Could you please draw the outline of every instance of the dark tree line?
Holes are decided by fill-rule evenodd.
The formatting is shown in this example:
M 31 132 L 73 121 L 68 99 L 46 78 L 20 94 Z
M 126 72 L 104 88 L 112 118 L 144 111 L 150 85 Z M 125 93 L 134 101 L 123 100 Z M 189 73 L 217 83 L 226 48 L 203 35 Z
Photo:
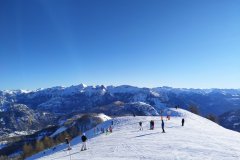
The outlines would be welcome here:
M 64 142 L 66 137 L 70 138 L 70 139 L 75 137 L 81 135 L 81 131 L 77 130 L 79 129 L 75 127 L 73 127 L 67 131 L 63 131 L 65 132 L 59 134 L 55 137 L 53 138 L 46 136 L 44 138 L 33 143 L 25 143 L 23 147 L 23 158 L 25 158 L 37 153 L 44 150 L 52 148 L 52 147 Z

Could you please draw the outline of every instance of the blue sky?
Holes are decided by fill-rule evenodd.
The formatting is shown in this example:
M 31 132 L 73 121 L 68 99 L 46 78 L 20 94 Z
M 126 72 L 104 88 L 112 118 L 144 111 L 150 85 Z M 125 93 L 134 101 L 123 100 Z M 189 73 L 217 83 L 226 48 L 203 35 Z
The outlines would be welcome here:
M 0 75 L 0 89 L 34 89 L 62 85 L 67 86 L 82 83 L 89 85 L 103 84 L 108 85 L 118 85 L 125 84 L 149 87 L 162 86 L 202 88 L 240 88 L 240 1 L 234 0 L 117 0 L 0 0 L 0 56 L 1 60 Z

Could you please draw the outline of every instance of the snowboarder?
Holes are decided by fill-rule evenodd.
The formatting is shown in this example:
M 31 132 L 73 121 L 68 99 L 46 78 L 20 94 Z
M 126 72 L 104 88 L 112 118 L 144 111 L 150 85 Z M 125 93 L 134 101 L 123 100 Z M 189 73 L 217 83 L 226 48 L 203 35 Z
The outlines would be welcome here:
M 143 130 L 142 124 L 141 120 L 139 123 L 140 129 L 138 130 Z
M 162 119 L 162 125 L 161 123 L 162 129 L 162 133 L 165 133 L 164 126 L 164 121 Z
M 67 137 L 66 136 L 65 141 L 68 147 L 68 150 L 71 150 L 70 141 L 69 143 L 69 138 Z
M 87 138 L 84 132 L 81 138 L 82 142 L 82 146 L 81 151 L 87 150 L 87 143 L 86 145 Z
M 182 126 L 184 126 L 185 119 L 183 117 L 182 120 Z

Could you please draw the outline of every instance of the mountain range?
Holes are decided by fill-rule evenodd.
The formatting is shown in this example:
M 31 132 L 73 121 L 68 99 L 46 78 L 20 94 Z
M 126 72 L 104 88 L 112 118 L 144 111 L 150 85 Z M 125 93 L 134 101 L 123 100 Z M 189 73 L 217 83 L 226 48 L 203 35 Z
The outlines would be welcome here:
M 141 88 L 127 85 L 117 86 L 106 86 L 102 85 L 92 86 L 87 86 L 83 84 L 73 86 L 67 87 L 59 86 L 45 89 L 29 90 L 8 90 L 0 91 L 0 136 L 12 136 L 32 133 L 48 126 L 49 125 L 58 125 L 64 118 L 74 116 L 75 114 L 92 113 L 104 113 L 110 116 L 135 115 L 157 115 L 161 114 L 162 110 L 172 107 L 179 106 L 180 108 L 187 109 L 191 106 L 196 107 L 202 116 L 214 115 L 219 119 L 219 123 L 225 127 L 239 131 L 240 127 L 238 118 L 229 118 L 229 116 L 235 116 L 239 115 L 240 103 L 240 89 L 191 89 L 166 87 L 146 88 Z

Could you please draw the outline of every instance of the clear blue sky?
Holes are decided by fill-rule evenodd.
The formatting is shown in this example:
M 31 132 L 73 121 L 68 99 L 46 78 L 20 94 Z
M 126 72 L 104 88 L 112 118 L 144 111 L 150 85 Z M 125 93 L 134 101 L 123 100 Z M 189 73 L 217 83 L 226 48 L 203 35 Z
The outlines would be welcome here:
M 34 89 L 62 85 L 67 86 L 82 83 L 90 85 L 102 84 L 109 85 L 117 85 L 126 84 L 149 87 L 162 86 L 204 88 L 240 88 L 240 0 L 93 0 L 0 0 L 0 89 Z

